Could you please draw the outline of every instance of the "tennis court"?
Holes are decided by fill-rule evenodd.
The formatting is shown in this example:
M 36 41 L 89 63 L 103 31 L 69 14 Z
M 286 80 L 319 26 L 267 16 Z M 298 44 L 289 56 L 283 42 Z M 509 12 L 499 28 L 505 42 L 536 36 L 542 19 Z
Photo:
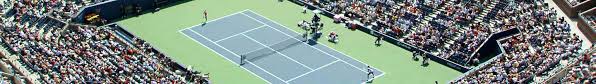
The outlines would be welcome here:
M 241 67 L 269 83 L 276 84 L 288 83 L 291 84 L 357 84 L 367 82 L 367 65 L 344 54 L 312 40 L 306 41 L 300 36 L 300 34 L 266 18 L 250 10 L 246 10 L 235 13 L 210 21 L 205 24 L 197 25 L 178 31 L 189 38 L 217 53 L 231 62 L 239 65 L 242 63 Z M 383 71 L 373 68 L 376 78 L 384 75 Z M 241 60 L 241 56 L 246 56 L 246 60 Z

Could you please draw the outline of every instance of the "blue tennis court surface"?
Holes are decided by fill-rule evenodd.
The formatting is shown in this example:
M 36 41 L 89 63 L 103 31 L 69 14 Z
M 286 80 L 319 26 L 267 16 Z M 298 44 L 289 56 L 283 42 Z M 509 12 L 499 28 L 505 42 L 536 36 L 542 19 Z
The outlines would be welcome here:
M 233 63 L 237 64 L 241 64 L 240 56 L 246 53 L 256 50 L 267 49 L 271 49 L 273 53 L 268 54 L 257 59 L 256 58 L 240 66 L 269 83 L 276 84 L 359 84 L 364 83 L 368 80 L 367 75 L 367 65 L 340 52 L 321 44 L 314 42 L 305 42 L 301 41 L 300 34 L 249 10 L 243 11 L 219 18 L 201 25 L 196 25 L 192 27 L 180 30 L 179 32 L 194 40 L 198 43 L 209 48 Z M 290 42 L 282 49 L 278 49 L 271 47 L 281 42 Z M 373 67 L 376 78 L 381 76 L 385 73 Z

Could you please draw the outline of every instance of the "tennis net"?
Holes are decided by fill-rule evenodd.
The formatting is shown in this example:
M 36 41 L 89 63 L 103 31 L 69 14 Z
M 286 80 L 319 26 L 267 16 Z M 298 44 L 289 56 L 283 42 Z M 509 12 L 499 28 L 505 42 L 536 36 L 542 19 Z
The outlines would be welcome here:
M 242 65 L 246 63 L 247 62 L 253 62 L 257 60 L 261 59 L 265 57 L 270 56 L 280 51 L 282 51 L 289 48 L 293 46 L 295 46 L 303 42 L 305 42 L 305 39 L 300 35 L 298 36 L 294 36 L 290 38 L 282 40 L 272 45 L 268 45 L 268 46 L 257 49 L 240 55 L 241 56 L 240 61 L 240 65 Z

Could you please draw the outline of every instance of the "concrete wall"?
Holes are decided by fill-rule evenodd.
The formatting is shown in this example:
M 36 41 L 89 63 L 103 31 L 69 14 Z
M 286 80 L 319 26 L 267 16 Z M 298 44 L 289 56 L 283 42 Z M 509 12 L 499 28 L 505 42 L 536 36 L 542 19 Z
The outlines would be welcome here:
M 582 13 L 580 13 L 579 20 L 577 24 L 579 30 L 584 34 L 591 44 L 594 44 L 596 41 L 596 31 L 592 30 L 596 28 L 592 27 L 591 28 L 588 24 L 589 22 L 584 15 L 596 15 L 596 8 L 593 8 L 589 10 Z
M 554 0 L 555 3 L 568 17 L 573 18 L 577 18 L 579 13 L 582 11 L 584 11 L 595 7 L 596 5 L 596 0 L 588 0 L 580 3 L 574 6 L 573 6 L 566 0 Z
M 483 62 L 490 59 L 495 57 L 490 55 L 499 54 L 505 51 L 500 51 L 499 46 L 500 48 L 500 46 L 497 41 L 500 39 L 510 36 L 520 33 L 520 31 L 518 28 L 514 28 L 512 29 L 511 29 L 500 32 L 495 33 L 490 35 L 486 41 L 482 44 L 478 50 L 474 53 L 471 55 L 473 56 L 480 59 L 482 63 Z

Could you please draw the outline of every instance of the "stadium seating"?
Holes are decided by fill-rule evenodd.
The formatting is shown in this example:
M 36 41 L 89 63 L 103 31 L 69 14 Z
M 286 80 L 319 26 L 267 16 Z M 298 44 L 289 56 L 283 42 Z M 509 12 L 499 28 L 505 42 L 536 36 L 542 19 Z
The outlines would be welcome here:
M 480 10 L 485 9 L 484 5 L 490 4 L 488 1 L 471 1 L 467 0 L 461 1 L 444 1 L 440 0 L 434 1 L 420 1 L 408 0 L 401 2 L 394 2 L 391 0 L 381 0 L 373 2 L 343 0 L 326 2 L 318 0 L 301 0 L 304 2 L 309 3 L 336 14 L 344 15 L 351 19 L 359 21 L 365 25 L 375 25 L 380 28 L 371 28 L 374 29 L 378 29 L 403 30 L 403 32 L 385 31 L 384 34 L 403 40 L 404 42 L 417 47 L 426 51 L 430 51 L 436 55 L 462 65 L 466 65 L 472 58 L 471 54 L 475 52 L 483 41 L 485 41 L 490 33 L 487 27 L 483 26 L 469 26 L 475 19 L 480 16 Z M 398 35 L 388 35 L 389 34 L 400 34 Z M 368 17 L 361 17 L 363 16 L 370 16 Z
M 579 56 L 582 39 L 581 41 L 578 36 L 570 33 L 569 24 L 560 18 L 556 18 L 555 13 L 545 6 L 531 2 L 522 1 L 524 2 L 518 2 L 519 6 L 525 5 L 534 6 L 515 10 L 518 11 L 534 11 L 535 13 L 527 15 L 522 13 L 511 16 L 527 17 L 524 18 L 513 26 L 520 29 L 522 31 L 521 35 L 518 35 L 504 41 L 503 46 L 505 53 L 500 57 L 496 57 L 497 61 L 490 63 L 484 68 L 465 76 L 461 79 L 457 79 L 454 83 L 527 83 L 531 81 L 538 75 L 548 75 L 548 73 L 544 73 L 558 66 L 559 62 L 564 58 Z M 540 4 L 544 2 L 536 2 Z
M 40 83 L 176 83 L 199 83 L 202 79 L 196 75 L 183 73 L 195 73 L 182 68 L 176 68 L 177 63 L 155 49 L 149 44 L 142 40 L 135 37 L 133 42 L 125 41 L 114 32 L 115 29 L 110 26 L 103 26 L 99 27 L 88 25 L 83 25 L 72 23 L 68 23 L 75 12 L 83 6 L 98 3 L 106 0 L 98 0 L 93 2 L 80 0 L 71 1 L 53 0 L 49 1 L 45 0 L 33 2 L 29 0 L 19 1 L 10 0 L 1 5 L 3 11 L 2 23 L 0 32 L 1 38 L 0 43 L 12 54 L 16 57 L 18 64 L 11 64 L 16 65 L 22 64 L 27 70 L 18 70 L 21 76 L 30 76 L 30 75 L 22 75 L 31 70 L 31 80 L 27 78 L 27 82 L 36 81 Z
M 375 25 L 370 23 L 367 19 L 379 19 L 374 21 L 378 21 L 373 23 L 383 23 L 380 29 L 396 27 L 407 32 L 399 33 L 392 32 L 384 34 L 406 34 L 402 37 L 398 37 L 401 35 L 390 35 L 418 48 L 429 51 L 438 57 L 440 57 L 462 65 L 469 66 L 470 60 L 476 59 L 476 56 L 471 56 L 479 47 L 482 43 L 487 40 L 489 35 L 516 28 L 520 30 L 521 34 L 512 37 L 503 41 L 504 54 L 495 57 L 496 61 L 493 61 L 464 76 L 453 81 L 452 83 L 476 84 L 493 83 L 527 83 L 539 75 L 548 75 L 548 71 L 555 67 L 561 67 L 557 64 L 564 58 L 579 56 L 582 41 L 579 36 L 571 33 L 569 24 L 561 18 L 558 18 L 553 8 L 548 8 L 548 5 L 542 0 L 483 0 L 479 1 L 463 0 L 441 1 L 442 0 L 432 1 L 407 0 L 396 2 L 389 0 L 378 0 L 374 2 L 342 0 L 327 2 L 319 2 L 319 0 L 301 0 L 308 4 L 312 4 L 320 7 L 327 11 L 340 15 L 346 15 L 351 19 L 361 21 L 365 25 Z M 401 24 L 414 22 L 410 27 L 405 27 Z M 355 13 L 356 17 L 350 15 Z
M 573 62 L 572 62 L 570 67 L 571 67 L 569 71 L 568 72 L 564 72 L 562 73 L 567 73 L 562 77 L 559 79 L 561 80 L 554 83 L 560 83 L 562 84 L 567 83 L 586 84 L 589 83 L 593 83 L 596 75 L 596 54 L 587 52 L 576 58 L 578 60 Z M 587 51 L 596 52 L 596 47 L 593 47 Z
M 595 54 L 580 50 L 582 41 L 579 36 L 571 33 L 570 25 L 562 18 L 556 16 L 557 12 L 542 0 L 432 0 L 428 1 L 420 0 L 299 0 L 334 14 L 345 16 L 347 20 L 353 21 L 383 35 L 389 36 L 403 43 L 428 52 L 432 55 L 466 67 L 473 67 L 470 61 L 479 57 L 474 55 L 489 38 L 493 34 L 513 29 L 518 29 L 520 33 L 504 39 L 498 40 L 504 52 L 485 64 L 450 82 L 459 84 L 512 83 L 528 83 L 540 76 L 552 76 L 552 71 L 563 70 L 556 67 L 563 67 L 559 63 L 563 60 L 576 59 L 580 61 L 572 63 L 572 69 L 558 82 L 565 83 L 594 83 L 596 67 L 594 68 Z M 192 74 L 196 72 L 187 70 L 145 41 L 134 36 L 126 35 L 128 32 L 117 26 L 98 26 L 70 23 L 82 7 L 101 3 L 109 0 L 8 0 L 0 4 L 0 18 L 2 22 L 0 26 L 0 43 L 3 49 L 0 53 L 0 83 L 136 83 L 199 83 L 207 79 Z M 596 16 L 585 16 L 593 28 L 596 24 Z M 588 0 L 568 0 L 572 6 Z

